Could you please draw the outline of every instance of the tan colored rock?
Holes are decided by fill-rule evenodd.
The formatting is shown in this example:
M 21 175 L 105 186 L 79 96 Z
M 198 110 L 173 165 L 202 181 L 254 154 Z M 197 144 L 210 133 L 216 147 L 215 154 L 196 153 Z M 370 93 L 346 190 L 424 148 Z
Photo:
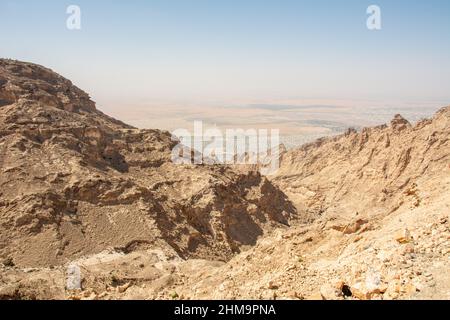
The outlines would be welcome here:
M 362 282 L 359 282 L 351 286 L 351 288 L 352 296 L 360 300 L 369 300 L 370 298 L 370 293 Z
M 396 299 L 398 298 L 401 291 L 401 284 L 400 280 L 394 280 L 390 282 L 389 281 L 387 288 L 387 289 L 384 295 L 385 298 L 391 300 Z
M 378 284 L 377 286 L 368 286 L 367 283 L 359 282 L 351 286 L 351 288 L 352 296 L 360 300 L 371 300 L 374 296 L 383 294 L 383 293 L 387 291 L 387 287 L 386 286 L 382 284 Z
M 401 291 L 407 295 L 407 296 L 411 296 L 417 292 L 417 290 L 416 286 L 411 283 L 409 283 L 405 285 L 401 288 Z
M 117 287 L 117 291 L 120 293 L 124 293 L 131 285 L 131 283 L 129 282 L 125 284 Z
M 363 219 L 359 219 L 347 225 L 334 225 L 330 227 L 333 229 L 339 231 L 345 234 L 351 234 L 355 233 L 360 230 L 362 226 L 368 223 L 368 221 Z
M 278 173 L 265 178 L 253 167 L 213 165 L 191 166 L 171 163 L 171 150 L 176 144 L 169 133 L 157 130 L 141 130 L 130 127 L 101 113 L 87 95 L 67 80 L 47 69 L 36 65 L 0 59 L 0 255 L 0 261 L 9 257 L 13 263 L 0 264 L 0 299 L 49 299 L 70 296 L 75 299 L 274 299 L 293 298 L 297 292 L 310 293 L 320 288 L 311 298 L 319 300 L 339 298 L 372 299 L 446 299 L 450 281 L 448 253 L 449 239 L 447 212 L 450 205 L 448 171 L 450 140 L 450 107 L 444 108 L 431 119 L 412 125 L 397 115 L 390 125 L 348 131 L 343 135 L 319 139 L 296 149 L 283 151 Z M 79 264 L 86 293 L 76 292 L 65 295 L 66 263 Z M 430 270 L 432 277 L 422 276 L 417 280 L 417 270 Z M 119 286 L 125 281 L 131 281 L 133 286 Z M 395 237 L 394 230 L 403 230 L 401 235 Z
M 342 297 L 342 291 L 335 287 L 335 286 L 329 284 L 325 284 L 321 286 L 320 290 L 320 294 L 321 294 L 323 299 L 326 300 L 336 300 Z
M 412 239 L 411 235 L 408 229 L 403 229 L 399 231 L 398 231 L 395 236 L 395 240 L 401 244 L 411 243 Z
M 279 288 L 279 284 L 278 284 L 274 281 L 269 281 L 268 286 L 269 289 L 274 290 L 275 290 Z
M 309 300 L 318 301 L 324 300 L 324 299 L 321 293 L 320 292 L 316 292 L 318 293 L 315 293 L 307 297 L 305 300 Z

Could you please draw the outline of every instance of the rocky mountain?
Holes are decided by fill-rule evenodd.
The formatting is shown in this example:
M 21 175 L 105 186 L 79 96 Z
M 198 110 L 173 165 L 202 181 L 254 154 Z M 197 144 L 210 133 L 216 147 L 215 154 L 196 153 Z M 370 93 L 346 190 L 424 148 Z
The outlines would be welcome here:
M 88 95 L 54 72 L 37 65 L 8 60 L 0 60 L 0 186 L 0 256 L 18 267 L 44 267 L 63 264 L 75 258 L 100 252 L 111 247 L 127 252 L 152 247 L 173 249 L 183 258 L 192 257 L 225 261 L 240 251 L 242 246 L 253 245 L 266 230 L 279 225 L 286 225 L 296 216 L 293 206 L 281 191 L 257 172 L 241 172 L 225 166 L 183 166 L 172 164 L 171 151 L 176 142 L 169 133 L 156 130 L 137 130 L 100 112 Z
M 326 299 L 450 299 L 450 155 L 450 106 L 440 110 L 434 117 L 413 125 L 397 114 L 390 124 L 364 129 L 360 132 L 350 129 L 343 135 L 319 140 L 283 154 L 280 169 L 271 181 L 285 192 L 298 210 L 299 222 L 287 231 L 282 230 L 261 240 L 250 250 L 236 257 L 227 264 L 200 276 L 195 276 L 185 285 L 176 289 L 185 297 L 202 298 Z
M 365 128 L 360 132 L 350 129 L 342 136 L 322 139 L 285 154 L 279 172 L 273 181 L 285 191 L 298 207 L 313 221 L 322 216 L 329 220 L 336 216 L 340 218 L 356 216 L 364 219 L 393 213 L 405 205 L 412 209 L 421 206 L 425 195 L 442 186 L 445 175 L 449 173 L 449 120 L 450 112 L 449 108 L 444 108 L 432 119 L 421 121 L 414 126 L 397 114 L 390 124 L 372 128 Z
M 135 129 L 100 112 L 88 95 L 64 78 L 41 66 L 10 60 L 0 61 L 0 299 L 192 299 L 240 298 L 281 299 L 367 299 L 450 298 L 450 197 L 450 107 L 444 108 L 432 118 L 413 125 L 397 114 L 390 124 L 358 131 L 349 129 L 344 135 L 321 139 L 297 149 L 282 152 L 279 171 L 268 179 L 249 167 L 213 165 L 178 165 L 171 162 L 171 150 L 176 143 L 168 132 Z M 76 265 L 81 269 L 82 290 L 67 290 L 66 283 L 69 265 Z

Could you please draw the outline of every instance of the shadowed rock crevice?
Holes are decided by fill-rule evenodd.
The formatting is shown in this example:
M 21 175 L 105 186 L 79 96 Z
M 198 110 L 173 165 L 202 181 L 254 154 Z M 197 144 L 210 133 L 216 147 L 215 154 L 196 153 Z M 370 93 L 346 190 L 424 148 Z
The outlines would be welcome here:
M 277 175 L 265 178 L 253 168 L 215 165 L 177 165 L 171 162 L 171 151 L 177 142 L 172 140 L 170 133 L 157 130 L 138 130 L 111 118 L 96 109 L 88 95 L 60 76 L 45 68 L 32 64 L 0 59 L 0 89 L 6 102 L 0 109 L 0 299 L 302 299 L 447 299 L 450 288 L 449 268 L 450 208 L 450 107 L 443 108 L 432 118 L 413 125 L 398 115 L 387 125 L 348 131 L 343 135 L 320 139 L 296 149 L 282 152 Z M 80 267 L 82 289 L 73 291 L 66 290 L 67 267 L 72 264 Z
M 0 59 L 0 143 L 1 147 L 0 204 L 0 258 L 11 258 L 17 266 L 28 267 L 58 265 L 86 255 L 97 254 L 109 248 L 123 248 L 127 253 L 164 244 L 177 252 L 181 258 L 198 258 L 227 261 L 240 251 L 241 246 L 255 245 L 258 237 L 296 217 L 293 207 L 279 189 L 269 187 L 270 183 L 255 172 L 247 169 L 239 172 L 233 168 L 225 166 L 184 166 L 171 163 L 171 150 L 176 144 L 170 133 L 157 130 L 138 130 L 100 112 L 87 93 L 74 86 L 71 82 L 48 69 L 34 64 Z M 263 198 L 267 197 L 277 200 L 272 206 Z

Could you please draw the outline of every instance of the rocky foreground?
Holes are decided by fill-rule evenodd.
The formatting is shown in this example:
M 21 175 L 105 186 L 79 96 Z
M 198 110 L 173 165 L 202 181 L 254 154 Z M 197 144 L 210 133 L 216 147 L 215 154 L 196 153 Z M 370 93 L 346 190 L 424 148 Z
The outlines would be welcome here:
M 169 157 L 175 143 L 168 132 L 135 129 L 100 112 L 88 95 L 54 72 L 38 65 L 0 59 L 0 299 L 372 299 L 450 299 L 450 107 L 444 108 L 431 119 L 412 125 L 398 114 L 390 124 L 357 132 L 352 130 L 341 136 L 323 139 L 282 154 L 280 171 L 268 179 L 248 167 L 174 165 Z M 81 268 L 82 290 L 67 290 L 66 285 L 68 266 L 75 264 Z

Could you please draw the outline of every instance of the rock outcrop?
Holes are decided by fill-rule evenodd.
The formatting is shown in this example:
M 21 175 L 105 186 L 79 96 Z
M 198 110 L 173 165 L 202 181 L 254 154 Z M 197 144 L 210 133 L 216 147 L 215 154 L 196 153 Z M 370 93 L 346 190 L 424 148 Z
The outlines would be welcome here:
M 196 299 L 212 298 L 217 299 L 360 299 L 448 299 L 450 295 L 449 255 L 450 247 L 450 106 L 442 109 L 431 119 L 421 121 L 413 126 L 400 116 L 395 116 L 391 125 L 365 129 L 360 132 L 350 130 L 342 136 L 322 139 L 286 153 L 282 157 L 280 169 L 272 181 L 283 190 L 297 207 L 300 223 L 287 230 L 282 230 L 259 241 L 254 248 L 235 257 L 227 264 L 198 275 L 191 276 L 185 284 L 175 288 L 180 295 Z
M 111 247 L 130 253 L 135 250 L 154 247 L 171 248 L 184 258 L 192 257 L 227 261 L 240 251 L 242 246 L 253 245 L 264 232 L 278 225 L 288 225 L 290 220 L 295 217 L 295 209 L 282 192 L 256 171 L 239 172 L 224 166 L 182 166 L 171 163 L 171 150 L 176 143 L 169 133 L 156 130 L 137 130 L 100 112 L 86 93 L 76 87 L 68 80 L 41 66 L 9 60 L 0 60 L 0 257 L 19 267 L 44 267 L 60 265 L 81 256 L 98 253 Z
M 372 219 L 376 216 L 384 216 L 397 210 L 402 206 L 414 208 L 422 205 L 422 198 L 433 190 L 441 188 L 444 173 L 449 173 L 450 147 L 449 137 L 450 133 L 449 116 L 449 107 L 438 112 L 433 119 L 424 120 L 413 126 L 400 115 L 396 115 L 389 126 L 384 125 L 372 128 L 365 128 L 361 132 L 349 131 L 343 135 L 319 140 L 287 153 L 283 155 L 280 169 L 272 181 L 284 191 L 300 210 L 298 215 L 309 222 L 321 217 L 328 220 L 336 216 L 342 219 Z
M 188 166 L 172 164 L 169 154 L 174 144 L 169 133 L 156 130 L 137 130 L 101 113 L 87 95 L 63 78 L 40 66 L 8 60 L 0 61 L 0 299 L 326 299 L 448 299 L 450 295 L 450 151 L 450 107 L 441 109 L 435 116 L 413 125 L 397 114 L 390 124 L 357 131 L 351 128 L 343 135 L 321 139 L 290 151 L 282 150 L 278 174 L 268 179 L 251 169 L 217 165 Z M 80 289 L 71 291 L 66 285 L 71 265 L 80 269 Z

